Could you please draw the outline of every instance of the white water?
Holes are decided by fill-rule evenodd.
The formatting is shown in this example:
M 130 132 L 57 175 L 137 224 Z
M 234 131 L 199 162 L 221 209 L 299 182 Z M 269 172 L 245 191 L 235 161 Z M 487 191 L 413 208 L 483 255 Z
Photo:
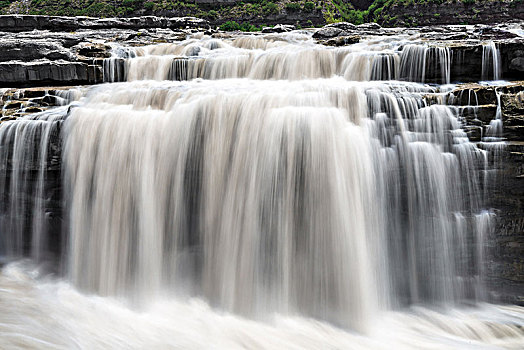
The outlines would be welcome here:
M 237 78 L 264 79 L 288 79 L 293 80 L 323 78 L 327 78 L 337 75 L 349 80 L 363 81 L 372 80 L 401 80 L 425 82 L 428 74 L 434 76 L 433 80 L 445 84 L 451 83 L 451 50 L 445 46 L 431 46 L 421 41 L 413 45 L 409 36 L 393 36 L 386 39 L 382 37 L 371 37 L 357 44 L 338 48 L 328 48 L 314 43 L 310 36 L 305 34 L 286 34 L 287 35 L 245 36 L 229 41 L 215 39 L 205 35 L 198 39 L 192 38 L 179 43 L 148 46 L 141 48 L 119 48 L 114 50 L 114 57 L 106 60 L 104 64 L 105 81 L 131 81 L 148 79 L 161 80 L 188 80 L 196 78 L 212 79 Z M 122 58 L 135 57 L 124 62 Z
M 524 323 L 524 309 L 513 306 L 495 306 L 484 304 L 471 308 L 435 311 L 427 308 L 416 307 L 400 312 L 385 312 L 378 317 L 370 334 L 366 335 L 346 331 L 323 322 L 293 315 L 270 314 L 264 322 L 250 320 L 212 309 L 204 300 L 196 299 L 157 298 L 146 310 L 135 311 L 118 300 L 82 294 L 66 283 L 46 279 L 35 281 L 36 271 L 27 266 L 13 264 L 5 267 L 0 275 L 0 338 L 3 349 L 231 349 L 322 349 L 326 348 L 349 349 L 520 349 L 524 341 L 523 331 L 517 327 Z
M 482 46 L 483 50 L 482 55 L 482 80 L 501 80 L 501 61 L 500 52 L 493 40 Z
M 30 255 L 37 262 L 49 254 L 44 195 L 48 144 L 57 129 L 64 142 L 61 150 L 65 216 L 63 249 L 58 248 L 63 281 L 31 278 L 30 268 L 7 264 L 0 277 L 0 340 L 10 348 L 142 348 L 146 347 L 219 348 L 463 348 L 517 348 L 522 341 L 523 308 L 485 305 L 486 240 L 493 230 L 493 213 L 485 208 L 488 154 L 469 141 L 461 127 L 459 109 L 441 105 L 449 88 L 396 81 L 369 82 L 374 79 L 425 80 L 427 57 L 434 55 L 441 82 L 450 82 L 450 50 L 422 45 L 406 45 L 399 56 L 400 38 L 385 43 L 367 42 L 339 50 L 315 45 L 306 34 L 288 34 L 271 38 L 240 37 L 228 41 L 201 37 L 176 45 L 161 45 L 135 49 L 114 49 L 118 56 L 105 62 L 106 81 L 129 80 L 64 94 L 65 100 L 79 100 L 68 108 L 0 125 L 1 155 L 8 204 L 2 207 L 2 255 L 9 259 Z M 34 204 L 27 206 L 26 195 L 33 192 Z

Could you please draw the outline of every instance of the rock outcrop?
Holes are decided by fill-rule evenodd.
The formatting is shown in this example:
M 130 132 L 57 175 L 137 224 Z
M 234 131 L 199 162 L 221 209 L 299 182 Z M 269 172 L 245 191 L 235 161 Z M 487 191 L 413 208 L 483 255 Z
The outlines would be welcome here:
M 111 42 L 124 42 L 128 45 L 140 45 L 185 39 L 188 34 L 197 31 L 207 31 L 211 34 L 208 22 L 194 18 L 171 18 L 149 17 L 113 19 L 101 19 L 82 17 L 14 16 L 0 16 L 0 34 L 3 38 L 0 42 L 0 87 L 14 87 L 75 85 L 94 84 L 103 82 L 103 59 L 111 56 Z
M 413 36 L 410 44 L 426 45 L 429 50 L 425 58 L 425 72 L 424 83 L 443 83 L 442 79 L 443 73 L 441 69 L 447 65 L 439 60 L 446 58 L 439 55 L 438 49 L 445 47 L 449 49 L 448 63 L 451 82 L 474 82 L 486 79 L 492 80 L 493 76 L 483 77 L 483 61 L 486 54 L 491 55 L 488 45 L 493 42 L 500 55 L 500 78 L 507 80 L 524 80 L 524 36 L 520 36 L 514 33 L 516 27 L 503 25 L 493 26 L 482 25 L 472 26 L 459 25 L 447 26 L 432 26 L 419 28 L 415 30 L 408 28 L 384 28 L 375 23 L 356 25 L 345 22 L 327 25 L 315 31 L 313 37 L 318 43 L 333 46 L 342 46 L 357 43 L 363 38 L 372 36 L 385 37 L 402 34 L 408 37 Z M 402 52 L 407 45 L 399 47 L 398 52 Z
M 194 17 L 173 17 L 169 18 L 165 17 L 146 16 L 127 18 L 102 18 L 80 17 L 43 16 L 23 15 L 2 15 L 0 18 L 0 31 L 9 32 L 20 32 L 36 30 L 46 30 L 58 32 L 62 32 L 75 31 L 83 29 L 97 30 L 104 29 L 127 29 L 136 30 L 146 28 L 158 28 L 181 29 L 198 28 L 209 29 L 209 22 L 205 20 Z
M 79 62 L 70 62 L 62 60 L 55 61 L 43 60 L 28 62 L 13 61 L 0 63 L 0 84 L 5 87 L 55 85 L 75 85 L 92 84 L 103 81 L 102 71 L 100 65 L 91 65 Z
M 489 152 L 493 156 L 491 166 L 497 170 L 494 176 L 487 176 L 486 190 L 489 194 L 488 207 L 494 209 L 496 216 L 496 223 L 488 240 L 488 260 L 485 267 L 487 287 L 491 298 L 496 301 L 514 303 L 524 305 L 524 237 L 524 82 L 517 82 L 503 86 L 489 86 L 474 84 L 459 85 L 451 94 L 451 103 L 462 109 L 463 122 L 471 140 L 479 142 L 479 147 Z M 506 142 L 481 142 L 481 137 L 486 135 L 491 122 L 497 116 L 497 101 L 499 101 L 503 128 L 502 138 Z

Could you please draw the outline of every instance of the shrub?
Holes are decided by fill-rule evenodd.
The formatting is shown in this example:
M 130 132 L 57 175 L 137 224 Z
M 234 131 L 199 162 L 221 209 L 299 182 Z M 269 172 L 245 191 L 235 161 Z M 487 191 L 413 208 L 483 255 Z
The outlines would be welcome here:
M 235 21 L 228 21 L 226 22 L 220 26 L 220 30 L 227 31 L 240 31 L 249 32 L 260 31 L 262 26 L 261 27 L 257 27 L 253 25 L 248 23 L 244 23 L 240 24 Z
M 348 15 L 347 21 L 354 24 L 361 24 L 365 22 L 364 19 L 364 12 L 359 10 L 353 10 L 349 12 Z
M 262 9 L 265 14 L 269 14 L 278 13 L 278 7 L 275 3 L 271 2 L 268 2 L 262 6 Z
M 296 3 L 286 3 L 285 8 L 288 12 L 298 12 L 301 8 L 300 4 Z
M 207 14 L 207 18 L 213 19 L 217 19 L 218 17 L 218 12 L 214 10 L 210 10 Z
M 220 30 L 227 31 L 235 31 L 240 30 L 240 25 L 235 21 L 228 21 L 226 22 L 220 26 Z
M 154 7 L 155 9 L 155 4 L 152 2 L 148 2 L 144 4 L 144 6 L 145 10 L 149 11 L 153 11 Z
M 308 12 L 312 12 L 315 8 L 315 4 L 314 3 L 310 1 L 306 1 L 304 4 L 304 10 Z

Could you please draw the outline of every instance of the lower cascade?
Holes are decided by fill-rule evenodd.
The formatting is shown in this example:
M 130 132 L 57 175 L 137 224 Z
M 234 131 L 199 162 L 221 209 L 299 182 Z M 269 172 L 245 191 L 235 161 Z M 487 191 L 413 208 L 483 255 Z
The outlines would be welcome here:
M 362 52 L 315 45 L 299 54 L 292 47 L 307 34 L 287 34 L 274 39 L 242 37 L 220 40 L 197 35 L 182 45 L 158 45 L 140 49 L 117 47 L 103 65 L 106 83 L 64 92 L 63 106 L 0 124 L 0 257 L 5 264 L 0 279 L 0 327 L 0 341 L 16 349 L 16 344 L 47 348 L 134 348 L 155 347 L 205 348 L 214 338 L 218 348 L 430 348 L 432 342 L 449 349 L 470 346 L 517 349 L 523 341 L 523 308 L 492 305 L 486 283 L 487 239 L 492 233 L 497 212 L 487 206 L 489 182 L 497 181 L 495 166 L 503 145 L 500 110 L 480 144 L 469 141 L 463 113 L 477 110 L 473 99 L 468 109 L 452 105 L 452 86 L 423 84 L 429 55 L 442 83 L 450 84 L 450 48 L 407 44 L 400 55 L 388 45 L 368 48 Z M 16 323 L 37 309 L 54 315 L 56 338 L 51 340 L 38 326 L 24 339 L 16 337 Z M 483 50 L 482 77 L 500 79 L 499 49 L 490 41 Z M 17 305 L 7 288 L 17 288 L 32 304 Z M 251 335 L 236 341 L 231 333 L 242 329 Z M 99 321 L 99 333 L 89 328 Z M 201 337 L 188 334 L 202 328 Z M 123 334 L 120 342 L 108 335 Z M 73 303 L 83 309 L 77 315 Z M 196 57 L 214 50 L 207 58 Z M 69 317 L 71 324 L 60 321 Z

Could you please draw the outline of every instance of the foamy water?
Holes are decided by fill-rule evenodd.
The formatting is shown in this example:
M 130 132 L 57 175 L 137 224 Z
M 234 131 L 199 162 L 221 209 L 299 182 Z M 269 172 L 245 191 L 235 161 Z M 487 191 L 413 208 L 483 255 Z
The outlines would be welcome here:
M 272 314 L 263 320 L 250 320 L 214 309 L 201 299 L 162 298 L 151 300 L 138 312 L 123 302 L 115 299 L 83 294 L 66 282 L 45 278 L 38 278 L 38 273 L 27 265 L 16 263 L 3 267 L 0 277 L 0 341 L 1 349 L 327 349 L 521 349 L 524 342 L 524 308 L 516 306 L 501 306 L 482 304 L 475 308 L 438 311 L 418 307 L 396 312 L 385 312 L 375 317 L 373 330 L 367 335 L 353 333 L 313 319 L 287 315 Z

